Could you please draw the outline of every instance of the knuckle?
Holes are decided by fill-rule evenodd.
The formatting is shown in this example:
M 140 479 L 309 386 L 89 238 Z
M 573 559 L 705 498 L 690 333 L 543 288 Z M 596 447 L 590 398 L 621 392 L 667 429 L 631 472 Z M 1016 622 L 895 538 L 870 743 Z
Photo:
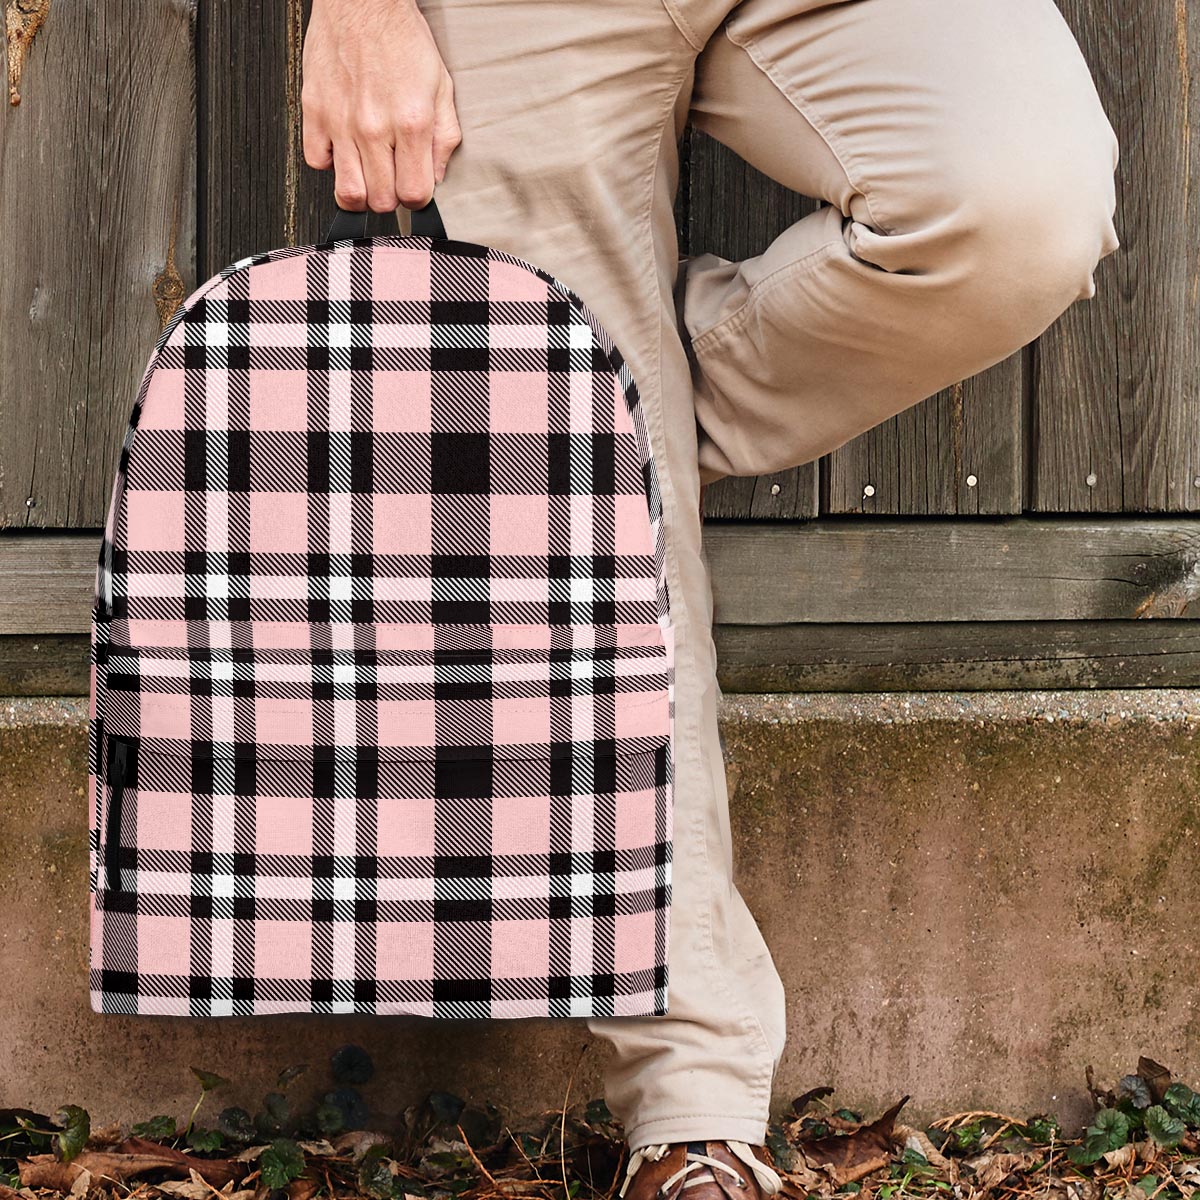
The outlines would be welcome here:
M 429 200 L 432 194 L 430 190 L 413 186 L 407 186 L 399 190 L 399 202 L 409 208 L 423 207 Z
M 431 110 L 425 109 L 412 109 L 404 111 L 397 115 L 396 124 L 397 128 L 404 134 L 417 134 L 431 129 L 433 122 L 433 115 Z
M 371 211 L 378 213 L 385 213 L 395 211 L 398 202 L 395 194 L 381 193 L 377 194 L 373 193 L 370 197 L 369 204 Z
M 335 187 L 335 198 L 341 207 L 353 210 L 359 210 L 365 205 L 367 198 L 365 188 L 357 185 L 349 185 L 343 184 Z

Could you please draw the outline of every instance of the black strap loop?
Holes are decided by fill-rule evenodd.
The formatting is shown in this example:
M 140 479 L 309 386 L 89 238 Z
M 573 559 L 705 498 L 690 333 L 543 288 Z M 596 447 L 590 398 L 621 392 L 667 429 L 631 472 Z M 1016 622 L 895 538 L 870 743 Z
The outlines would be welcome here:
M 368 211 L 346 211 L 339 206 L 329 228 L 326 238 L 326 242 L 367 237 Z M 424 207 L 410 212 L 412 236 L 446 240 L 447 236 L 440 214 L 432 198 Z

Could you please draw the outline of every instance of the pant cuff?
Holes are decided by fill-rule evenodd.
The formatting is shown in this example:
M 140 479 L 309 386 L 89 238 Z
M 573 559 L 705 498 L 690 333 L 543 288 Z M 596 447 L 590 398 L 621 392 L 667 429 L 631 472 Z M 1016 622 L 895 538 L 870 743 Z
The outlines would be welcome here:
M 768 1122 L 761 1117 L 743 1117 L 710 1113 L 700 1113 L 638 1122 L 625 1132 L 631 1151 L 651 1144 L 684 1142 L 695 1140 L 737 1140 L 753 1145 L 765 1144 Z

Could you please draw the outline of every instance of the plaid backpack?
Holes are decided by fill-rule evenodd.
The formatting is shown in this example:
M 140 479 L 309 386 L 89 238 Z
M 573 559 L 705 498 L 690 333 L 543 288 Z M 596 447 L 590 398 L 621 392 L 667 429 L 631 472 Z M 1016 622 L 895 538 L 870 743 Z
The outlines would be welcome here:
M 496 248 L 448 239 L 432 204 L 415 215 L 412 236 L 366 237 L 365 214 L 339 214 L 324 243 L 247 257 L 200 287 L 171 319 L 155 347 L 128 422 L 99 555 L 92 620 L 89 762 L 92 1008 L 100 1012 L 208 1016 L 306 1012 L 406 1013 L 438 1017 L 634 1016 L 666 1013 L 672 822 L 673 647 L 659 490 L 637 388 L 619 351 L 580 298 L 550 274 Z

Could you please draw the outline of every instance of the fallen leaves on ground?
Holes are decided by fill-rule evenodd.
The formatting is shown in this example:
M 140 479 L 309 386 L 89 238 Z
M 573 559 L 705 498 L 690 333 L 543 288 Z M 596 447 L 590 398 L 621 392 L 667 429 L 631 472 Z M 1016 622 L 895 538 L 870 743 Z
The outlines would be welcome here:
M 184 1126 L 164 1115 L 125 1129 L 91 1130 L 87 1112 L 69 1105 L 48 1116 L 26 1109 L 0 1110 L 0 1200 L 350 1200 L 615 1200 L 628 1159 L 621 1129 L 600 1100 L 508 1123 L 493 1105 L 470 1106 L 447 1092 L 434 1092 L 400 1120 L 379 1128 L 355 1127 L 371 1110 L 359 1088 L 375 1074 L 370 1058 L 360 1047 L 344 1047 L 333 1056 L 331 1085 L 321 1084 L 305 1104 L 295 1102 L 295 1081 L 307 1068 L 288 1067 L 255 1114 L 233 1106 L 220 1111 L 212 1128 L 197 1123 L 207 1097 L 228 1084 L 221 1076 L 193 1069 L 202 1091 Z M 874 1119 L 832 1103 L 833 1088 L 819 1086 L 800 1096 L 771 1128 L 768 1144 L 785 1184 L 785 1200 L 1100 1200 L 1190 1200 L 1200 1187 L 1200 1096 L 1153 1059 L 1141 1058 L 1136 1071 L 1111 1084 L 1098 1082 L 1088 1066 L 1085 1081 L 1097 1111 L 1080 1137 L 1066 1139 L 1056 1118 L 1045 1113 L 1022 1119 L 989 1110 L 956 1113 L 919 1128 L 900 1122 L 907 1095 Z

